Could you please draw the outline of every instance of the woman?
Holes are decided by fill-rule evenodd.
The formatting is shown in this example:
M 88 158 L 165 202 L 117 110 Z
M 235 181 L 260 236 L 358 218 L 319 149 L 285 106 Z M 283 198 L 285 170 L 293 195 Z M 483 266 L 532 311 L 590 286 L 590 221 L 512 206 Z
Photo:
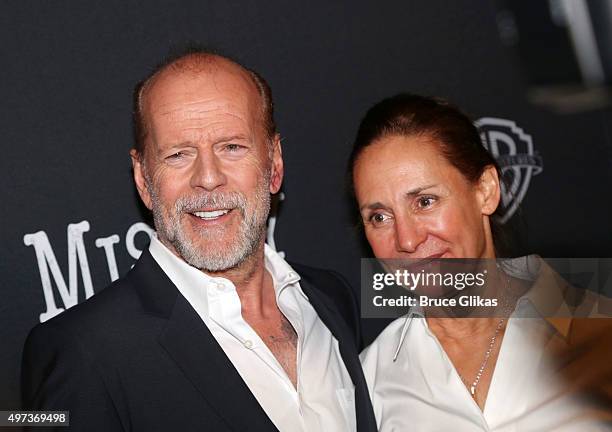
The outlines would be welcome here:
M 600 430 L 597 424 L 576 422 L 582 412 L 581 404 L 567 393 L 560 392 L 561 385 L 549 372 L 554 369 L 541 348 L 559 337 L 557 327 L 542 319 L 519 319 L 537 307 L 525 294 L 532 288 L 528 278 L 495 266 L 487 282 L 506 293 L 513 317 L 504 320 L 504 311 L 498 310 L 487 318 L 452 318 L 434 317 L 417 308 L 388 326 L 371 346 L 362 353 L 362 363 L 370 389 L 379 429 L 385 431 L 572 430 Z M 500 205 L 500 171 L 494 159 L 481 144 L 479 134 L 468 117 L 445 101 L 413 95 L 402 94 L 381 102 L 370 109 L 360 125 L 350 162 L 353 187 L 366 237 L 377 258 L 462 258 L 495 259 L 500 250 L 494 216 Z

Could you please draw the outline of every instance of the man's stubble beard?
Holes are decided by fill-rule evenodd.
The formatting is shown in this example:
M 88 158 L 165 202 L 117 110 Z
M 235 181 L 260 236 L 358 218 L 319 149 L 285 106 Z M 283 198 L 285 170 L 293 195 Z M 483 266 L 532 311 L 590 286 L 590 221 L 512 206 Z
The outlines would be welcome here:
M 154 222 L 160 241 L 166 245 L 170 244 L 179 255 L 190 265 L 203 271 L 218 272 L 238 267 L 257 251 L 265 235 L 267 218 L 270 210 L 270 195 L 269 191 L 270 173 L 268 172 L 259 181 L 250 206 L 244 194 L 237 192 L 208 192 L 197 195 L 180 197 L 175 203 L 171 213 L 167 214 L 162 204 L 156 187 L 149 177 L 145 176 L 147 187 L 151 197 Z M 185 223 L 190 213 L 207 207 L 232 208 L 232 212 L 240 212 L 242 218 L 236 234 L 231 240 L 213 240 L 219 237 L 226 231 L 224 227 L 203 228 L 200 233 L 192 228 L 193 235 L 200 238 L 191 238 L 181 224 L 181 219 Z M 210 244 L 204 248 L 198 240 L 208 237 Z

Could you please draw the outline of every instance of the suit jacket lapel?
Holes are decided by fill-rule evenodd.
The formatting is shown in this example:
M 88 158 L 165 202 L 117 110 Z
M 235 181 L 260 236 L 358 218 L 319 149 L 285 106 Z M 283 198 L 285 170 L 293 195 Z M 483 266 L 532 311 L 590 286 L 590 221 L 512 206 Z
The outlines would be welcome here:
M 158 341 L 201 394 L 212 409 L 227 422 L 229 428 L 236 431 L 253 430 L 277 430 L 269 418 L 209 330 L 188 302 L 179 292 L 146 250 L 129 276 L 134 282 L 148 312 L 167 319 L 167 324 L 158 337 Z
M 335 308 L 329 305 L 333 302 L 319 291 L 308 281 L 303 278 L 300 281 L 300 285 L 320 318 L 338 341 L 339 345 L 339 350 L 345 365 L 355 387 L 355 405 L 357 420 L 357 429 L 359 432 L 366 431 L 377 431 L 376 422 L 371 403 L 367 386 L 354 341 L 354 335 L 347 324 L 334 312 Z

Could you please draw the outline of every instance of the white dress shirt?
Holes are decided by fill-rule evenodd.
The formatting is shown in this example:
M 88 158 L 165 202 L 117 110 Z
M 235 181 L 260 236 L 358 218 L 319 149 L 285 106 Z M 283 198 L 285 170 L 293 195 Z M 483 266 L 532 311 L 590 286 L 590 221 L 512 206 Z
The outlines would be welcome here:
M 263 341 L 241 315 L 241 303 L 234 284 L 226 278 L 211 277 L 175 256 L 154 236 L 149 249 L 152 256 L 199 315 L 268 416 L 281 432 L 342 431 L 355 431 L 354 386 L 341 357 L 337 341 L 320 319 L 299 285 L 300 277 L 283 258 L 266 244 L 265 248 L 265 267 L 272 277 L 278 307 L 297 332 L 297 391 L 283 368 Z
M 532 318 L 538 314 L 528 295 L 519 300 L 513 314 L 509 318 L 483 411 L 477 405 L 438 340 L 430 330 L 420 308 L 412 308 L 407 315 L 392 322 L 361 355 L 362 364 L 372 400 L 378 427 L 381 432 L 417 431 L 449 431 L 456 432 L 489 431 L 503 432 L 554 431 L 601 431 L 610 429 L 594 422 L 580 419 L 583 407 L 579 401 L 563 393 L 551 361 L 544 353 L 543 347 L 558 331 L 543 318 Z

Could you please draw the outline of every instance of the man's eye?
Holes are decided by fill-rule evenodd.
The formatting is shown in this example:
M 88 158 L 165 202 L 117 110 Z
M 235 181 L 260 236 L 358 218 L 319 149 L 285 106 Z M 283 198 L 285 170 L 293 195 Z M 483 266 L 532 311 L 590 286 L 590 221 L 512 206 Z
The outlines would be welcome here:
M 175 153 L 174 153 L 166 157 L 166 159 L 171 160 L 176 160 L 180 159 L 186 155 L 182 152 L 180 151 Z
M 237 152 L 242 150 L 246 148 L 245 147 L 241 145 L 237 144 L 235 144 L 229 143 L 231 144 L 227 144 L 225 147 L 226 150 L 232 152 Z

